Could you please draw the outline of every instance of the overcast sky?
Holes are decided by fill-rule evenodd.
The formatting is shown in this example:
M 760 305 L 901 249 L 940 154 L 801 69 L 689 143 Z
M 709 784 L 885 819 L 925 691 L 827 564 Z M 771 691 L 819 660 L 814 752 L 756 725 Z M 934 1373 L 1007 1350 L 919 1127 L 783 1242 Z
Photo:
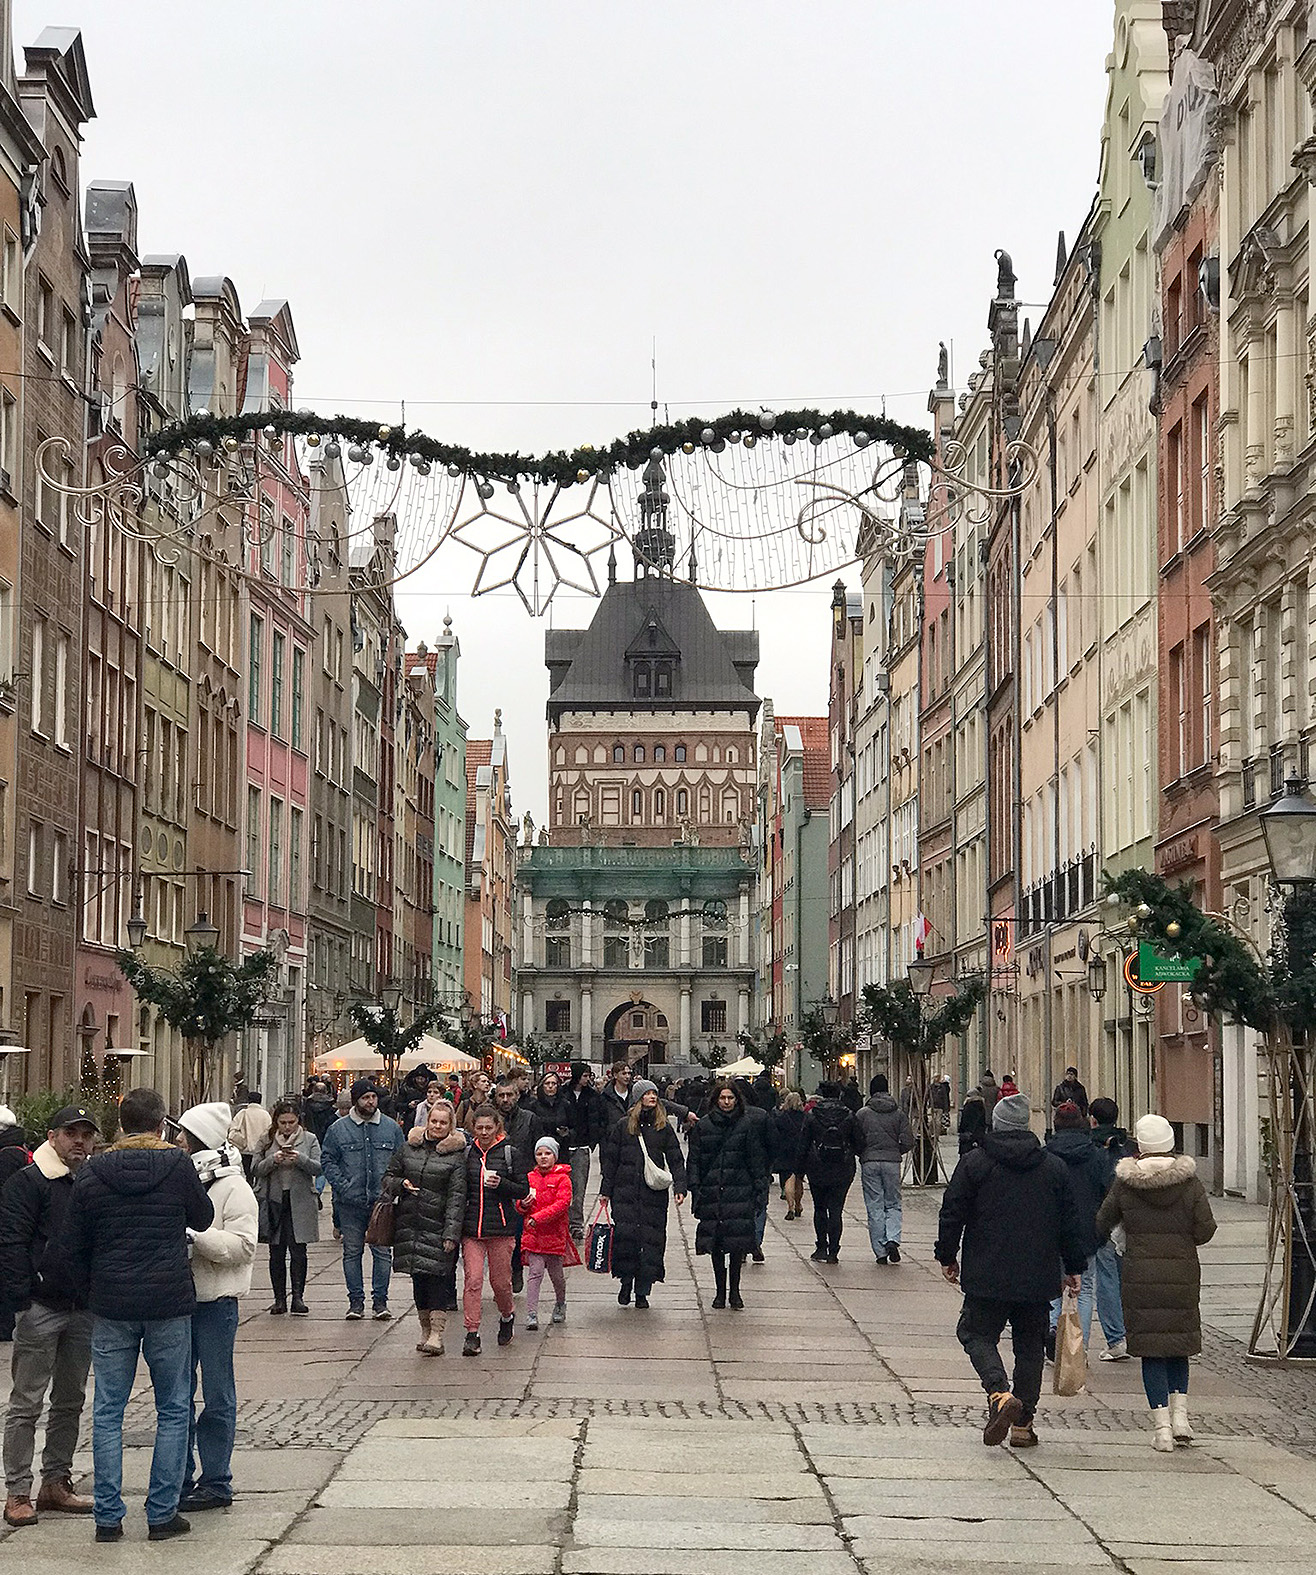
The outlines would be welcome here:
M 87 132 L 82 177 L 134 182 L 143 252 L 183 252 L 194 274 L 229 274 L 247 311 L 267 296 L 290 300 L 301 348 L 294 403 L 397 420 L 471 447 L 530 450 L 606 441 L 648 421 L 651 340 L 657 337 L 658 397 L 674 417 L 761 404 L 851 405 L 922 423 L 941 338 L 952 344 L 959 387 L 982 349 L 997 246 L 1012 252 L 1024 301 L 1046 301 L 1059 229 L 1076 233 L 1095 189 L 1112 0 L 660 0 L 546 0 L 514 5 L 492 0 L 224 0 L 59 0 L 14 0 L 17 54 L 49 24 L 82 28 L 97 116 Z M 469 600 L 471 557 L 441 557 L 401 598 L 412 639 L 432 638 L 450 609 L 463 647 L 460 704 L 473 736 L 488 736 L 495 706 L 503 707 L 516 808 L 542 818 L 546 791 L 543 631 L 509 594 Z M 758 689 L 784 712 L 825 712 L 829 586 L 759 599 L 751 614 L 764 636 Z M 725 627 L 750 624 L 749 600 L 718 597 L 713 614 Z M 592 602 L 560 601 L 558 624 L 587 623 Z

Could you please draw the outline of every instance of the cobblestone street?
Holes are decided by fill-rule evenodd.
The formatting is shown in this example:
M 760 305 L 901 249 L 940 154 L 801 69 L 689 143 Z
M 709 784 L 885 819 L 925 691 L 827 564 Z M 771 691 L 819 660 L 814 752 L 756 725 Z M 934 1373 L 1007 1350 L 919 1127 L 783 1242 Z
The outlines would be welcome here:
M 1207 1350 L 1192 1376 L 1198 1445 L 1167 1457 L 1152 1452 L 1137 1363 L 1093 1363 L 1088 1394 L 1043 1400 L 1040 1449 L 1021 1456 L 980 1444 L 981 1394 L 953 1334 L 958 1298 L 942 1281 L 930 1254 L 938 1193 L 907 1196 L 904 1264 L 873 1265 L 857 1207 L 850 1208 L 839 1267 L 809 1264 L 809 1220 L 786 1223 L 775 1199 L 763 1267 L 746 1270 L 745 1312 L 712 1312 L 707 1260 L 697 1264 L 685 1229 L 671 1235 L 668 1278 L 647 1314 L 616 1306 L 614 1281 L 572 1271 L 569 1323 L 495 1347 L 490 1309 L 481 1359 L 418 1357 L 415 1319 L 345 1324 L 341 1276 L 332 1244 L 316 1249 L 309 1321 L 270 1320 L 261 1288 L 247 1300 L 239 1342 L 240 1422 L 233 1509 L 196 1516 L 187 1557 L 219 1575 L 737 1575 L 771 1565 L 777 1575 L 838 1575 L 852 1571 L 1126 1570 L 1136 1575 L 1248 1575 L 1278 1566 L 1309 1567 L 1316 1522 L 1316 1376 L 1256 1367 L 1241 1360 L 1265 1222 L 1261 1210 L 1218 1200 L 1221 1229 L 1205 1253 Z M 174 1562 L 177 1553 L 148 1546 L 139 1504 L 149 1463 L 150 1409 L 140 1398 L 130 1411 L 128 1548 L 94 1546 L 87 1521 L 54 1519 L 5 1539 L 5 1554 L 22 1552 L 24 1575 L 63 1575 L 78 1569 Z M 395 1312 L 406 1307 L 407 1281 L 395 1282 Z

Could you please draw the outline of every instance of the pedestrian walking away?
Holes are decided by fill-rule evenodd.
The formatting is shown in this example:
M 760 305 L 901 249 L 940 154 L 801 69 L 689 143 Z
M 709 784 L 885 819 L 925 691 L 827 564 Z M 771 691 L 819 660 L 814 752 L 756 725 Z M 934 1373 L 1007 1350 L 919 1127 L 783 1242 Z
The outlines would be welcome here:
M 572 1238 L 577 1241 L 584 1241 L 584 1208 L 591 1167 L 591 1155 L 601 1141 L 607 1126 L 606 1109 L 593 1083 L 593 1071 L 586 1063 L 572 1063 L 569 1091 L 571 1099 L 571 1138 L 567 1154 L 572 1172 L 572 1196 L 569 1225 Z
M 249 1292 L 259 1232 L 257 1198 L 243 1174 L 240 1156 L 226 1141 L 232 1114 L 226 1103 L 206 1103 L 187 1110 L 179 1120 L 181 1138 L 215 1211 L 212 1226 L 191 1236 L 191 1262 L 197 1302 L 192 1317 L 191 1395 L 188 1458 L 180 1509 L 190 1512 L 229 1507 L 233 1500 L 232 1455 L 236 1435 L 237 1403 L 234 1348 L 239 1319 L 238 1300 Z M 203 1405 L 198 1415 L 195 1404 L 199 1380 Z
M 1122 1295 L 1128 1354 L 1142 1358 L 1142 1378 L 1152 1417 L 1154 1449 L 1165 1452 L 1193 1440 L 1188 1410 L 1189 1358 L 1201 1352 L 1199 1247 L 1211 1240 L 1217 1225 L 1192 1156 L 1174 1154 L 1174 1130 L 1165 1118 L 1150 1113 L 1140 1119 L 1133 1130 L 1139 1154 L 1116 1163 L 1114 1180 L 1097 1217 L 1097 1235 L 1103 1240 L 1122 1227 L 1124 1238 Z
M 902 1228 L 901 1157 L 913 1148 L 914 1139 L 908 1112 L 890 1094 L 886 1074 L 876 1073 L 870 1081 L 870 1097 L 855 1118 L 860 1164 L 860 1177 L 867 1218 L 870 1242 L 877 1264 L 898 1264 L 901 1260 L 900 1248 Z
M 1054 1130 L 1047 1139 L 1046 1148 L 1068 1165 L 1083 1236 L 1083 1249 L 1088 1264 L 1082 1274 L 1078 1296 L 1078 1310 L 1085 1348 L 1090 1344 L 1092 1314 L 1094 1305 L 1097 1245 L 1096 1217 L 1110 1183 L 1103 1157 L 1092 1143 L 1086 1119 L 1072 1101 L 1065 1101 L 1053 1112 Z M 1052 1301 L 1047 1347 L 1048 1358 L 1055 1360 L 1055 1334 L 1062 1306 L 1062 1297 Z
M 1067 1165 L 1044 1148 L 1029 1128 L 1029 1098 L 1023 1093 L 998 1101 L 993 1113 L 993 1130 L 982 1144 L 961 1158 L 943 1196 L 935 1254 L 947 1280 L 965 1294 L 956 1332 L 989 1398 L 983 1443 L 996 1446 L 1008 1436 L 1014 1447 L 1029 1447 L 1038 1443 L 1033 1424 L 1040 1395 L 1050 1303 L 1063 1287 L 1076 1292 L 1085 1263 L 1083 1234 Z M 1007 1322 L 1011 1326 L 1014 1355 L 1013 1385 L 1007 1378 L 998 1345 Z
M 253 1175 L 255 1154 L 268 1132 L 272 1123 L 271 1113 L 262 1107 L 262 1096 L 260 1092 L 252 1092 L 247 1097 L 247 1102 L 234 1114 L 226 1139 L 240 1154 L 245 1177 L 250 1182 Z
M 475 1113 L 473 1140 L 466 1154 L 466 1194 L 461 1246 L 463 1271 L 464 1356 L 475 1356 L 481 1353 L 480 1327 L 486 1266 L 499 1317 L 498 1345 L 507 1345 L 514 1337 L 514 1304 L 512 1284 L 512 1258 L 521 1219 L 513 1204 L 528 1193 L 528 1183 L 505 1131 L 501 1112 L 494 1106 L 485 1106 Z
M 1105 1361 L 1129 1360 L 1122 1303 L 1122 1258 L 1113 1241 L 1105 1240 L 1099 1244 L 1095 1259 L 1095 1297 L 1097 1317 L 1107 1343 L 1107 1349 L 1100 1353 L 1099 1359 Z M 1127 1131 L 1118 1125 L 1119 1108 L 1113 1099 L 1102 1096 L 1092 1100 L 1090 1105 L 1091 1141 L 1101 1154 L 1104 1170 L 1105 1190 L 1109 1191 L 1119 1159 L 1137 1156 L 1137 1146 L 1130 1141 Z
M 986 1099 L 981 1084 L 969 1091 L 960 1110 L 957 1129 L 959 1153 L 961 1157 L 980 1145 L 990 1131 L 990 1119 Z
M 688 1183 L 692 1210 L 697 1219 L 695 1253 L 711 1257 L 715 1282 L 714 1309 L 742 1309 L 741 1271 L 746 1255 L 754 1249 L 759 1198 L 769 1181 L 766 1113 L 759 1109 L 754 1112 L 763 1122 L 752 1119 L 742 1090 L 728 1082 L 717 1084 L 712 1110 L 701 1119 L 691 1134 L 688 1167 Z
M 322 1078 L 313 1078 L 308 1081 L 302 1101 L 301 1115 L 302 1123 L 317 1138 L 317 1143 L 322 1144 L 329 1127 L 337 1117 L 336 1099 L 329 1082 Z M 271 1111 L 272 1121 L 275 1114 Z
M 653 1285 L 664 1281 L 666 1236 L 670 1200 L 673 1196 L 679 1209 L 687 1191 L 685 1160 L 675 1128 L 659 1098 L 657 1086 L 645 1079 L 634 1084 L 632 1104 L 624 1117 L 613 1125 L 602 1144 L 600 1201 L 610 1204 L 614 1228 L 611 1274 L 621 1282 L 617 1302 L 646 1310 Z
M 322 1174 L 321 1146 L 315 1135 L 301 1125 L 296 1107 L 290 1102 L 281 1102 L 272 1109 L 273 1124 L 255 1157 L 256 1194 L 260 1208 L 260 1240 L 268 1243 L 269 1267 L 273 1299 L 268 1311 L 273 1315 L 283 1315 L 288 1309 L 288 1274 L 291 1267 L 291 1312 L 295 1317 L 309 1314 L 305 1298 L 308 1267 L 308 1245 L 319 1240 L 319 1209 L 315 1187 Z
M 335 1218 L 342 1237 L 343 1272 L 348 1296 L 347 1319 L 358 1320 L 364 1317 L 363 1263 L 366 1233 L 372 1208 L 379 1198 L 384 1175 L 395 1151 L 405 1140 L 399 1124 L 380 1112 L 380 1091 L 370 1080 L 362 1078 L 351 1085 L 349 1111 L 329 1128 L 322 1151 L 322 1167 L 334 1194 Z M 391 1271 L 390 1248 L 372 1245 L 372 1316 L 381 1322 L 390 1319 L 388 1299 Z
M 797 1177 L 807 1177 L 812 1195 L 816 1244 L 810 1261 L 838 1263 L 845 1198 L 854 1179 L 858 1138 L 854 1117 L 841 1101 L 839 1085 L 829 1081 L 819 1084 L 817 1104 L 805 1114 L 794 1170 Z
M 66 1225 L 70 1269 L 75 1288 L 93 1313 L 92 1358 L 95 1381 L 93 1408 L 94 1515 L 98 1542 L 122 1537 L 122 1436 L 124 1412 L 133 1387 L 139 1356 L 147 1362 L 154 1398 L 156 1428 L 146 1505 L 149 1539 L 162 1540 L 190 1531 L 190 1524 L 178 1511 L 188 1457 L 192 1356 L 192 1318 L 197 1301 L 188 1256 L 188 1234 L 203 1232 L 214 1223 L 215 1209 L 188 1155 L 163 1140 L 167 1111 L 155 1090 L 134 1088 L 119 1103 L 120 1136 L 110 1150 L 87 1160 L 75 1176 Z
M 67 1256 L 64 1228 L 76 1173 L 90 1155 L 100 1128 L 88 1107 L 69 1106 L 54 1115 L 46 1139 L 34 1152 L 31 1163 L 11 1176 L 0 1195 L 0 1285 L 16 1315 L 11 1363 L 12 1384 L 6 1415 L 3 1452 L 6 1487 L 5 1522 L 17 1529 L 36 1524 L 41 1513 L 91 1514 L 92 1500 L 73 1491 L 73 1466 L 91 1359 L 92 1316 L 74 1286 Z M 34 1504 L 32 1497 L 36 1428 L 48 1395 L 49 1404 L 41 1466 L 41 1485 Z
M 787 1220 L 800 1217 L 801 1211 L 787 1199 L 787 1183 L 791 1179 L 799 1149 L 800 1135 L 804 1120 L 804 1101 L 798 1090 L 788 1090 L 783 1096 L 777 1109 L 772 1112 L 772 1167 L 777 1176 L 781 1198 L 788 1201 Z
M 421 1337 L 415 1349 L 425 1356 L 443 1356 L 447 1319 L 456 1309 L 456 1267 L 467 1197 L 466 1136 L 456 1125 L 456 1110 L 446 1098 L 430 1107 L 419 1144 L 408 1143 L 394 1153 L 384 1179 L 384 1193 L 396 1200 L 393 1268 L 411 1276 Z
M 547 1274 L 556 1296 L 551 1321 L 557 1325 L 566 1321 L 566 1287 L 564 1266 L 569 1238 L 569 1217 L 572 1200 L 572 1167 L 559 1161 L 560 1149 L 555 1136 L 541 1136 L 536 1142 L 535 1163 L 528 1177 L 529 1194 L 514 1205 L 523 1218 L 522 1251 L 526 1264 L 526 1329 L 537 1331 L 539 1300 L 543 1277 Z

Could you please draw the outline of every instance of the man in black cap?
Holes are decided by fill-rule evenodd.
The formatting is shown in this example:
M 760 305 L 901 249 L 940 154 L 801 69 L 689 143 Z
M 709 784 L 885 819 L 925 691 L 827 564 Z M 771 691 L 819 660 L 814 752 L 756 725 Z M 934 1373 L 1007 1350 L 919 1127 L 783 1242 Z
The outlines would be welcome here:
M 395 1151 L 406 1142 L 399 1124 L 380 1112 L 380 1090 L 368 1078 L 361 1078 L 352 1084 L 349 1112 L 329 1126 L 322 1149 L 322 1169 L 333 1191 L 335 1215 L 342 1238 L 344 1276 L 349 1298 L 347 1318 L 355 1321 L 364 1317 L 363 1263 L 366 1231 L 372 1208 L 380 1196 L 384 1175 Z M 391 1276 L 391 1249 L 372 1245 L 372 1316 L 379 1321 L 389 1320 L 388 1295 Z
M 19 1528 L 36 1524 L 41 1512 L 90 1514 L 93 1500 L 73 1493 L 72 1470 L 91 1359 L 92 1315 L 72 1284 L 60 1243 L 75 1173 L 92 1151 L 100 1128 L 93 1113 L 84 1106 L 67 1106 L 54 1115 L 45 1142 L 36 1149 L 31 1163 L 11 1177 L 0 1196 L 0 1280 L 17 1313 L 12 1349 L 12 1387 L 4 1431 L 5 1522 Z M 34 1505 L 31 1496 L 36 1429 L 48 1392 L 50 1399 L 41 1469 L 41 1486 Z

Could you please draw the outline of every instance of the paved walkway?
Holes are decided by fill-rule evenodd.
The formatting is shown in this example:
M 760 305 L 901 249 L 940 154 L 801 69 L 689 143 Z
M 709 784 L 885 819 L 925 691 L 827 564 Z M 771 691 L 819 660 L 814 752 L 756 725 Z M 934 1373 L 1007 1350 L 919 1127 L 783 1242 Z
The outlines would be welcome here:
M 1040 1449 L 1018 1455 L 981 1446 L 982 1395 L 953 1334 L 959 1296 L 943 1283 L 930 1251 L 939 1193 L 907 1197 L 904 1265 L 873 1265 L 855 1189 L 839 1267 L 811 1265 L 809 1220 L 786 1224 L 774 1199 L 765 1266 L 745 1269 L 746 1311 L 713 1313 L 708 1261 L 693 1259 L 687 1216 L 669 1239 L 669 1277 L 646 1314 L 616 1306 L 615 1282 L 572 1271 L 569 1322 L 497 1349 L 490 1305 L 482 1359 L 417 1357 L 415 1322 L 345 1324 L 342 1281 L 331 1242 L 315 1250 L 310 1320 L 269 1319 L 263 1283 L 246 1303 L 240 1337 L 240 1427 L 234 1508 L 196 1517 L 194 1536 L 173 1548 L 148 1546 L 139 1505 L 149 1461 L 150 1407 L 135 1399 L 129 1418 L 127 1543 L 95 1546 L 87 1521 L 55 1520 L 3 1538 L 0 1560 L 22 1551 L 21 1575 L 192 1563 L 210 1575 L 743 1575 L 874 1575 L 878 1572 L 1120 1570 L 1137 1575 L 1251 1575 L 1312 1566 L 1316 1524 L 1316 1376 L 1254 1368 L 1240 1358 L 1259 1266 L 1263 1216 L 1241 1203 L 1218 1203 L 1222 1227 L 1206 1255 L 1207 1352 L 1193 1371 L 1198 1445 L 1165 1457 L 1151 1451 L 1137 1364 L 1094 1363 L 1088 1394 L 1043 1402 Z

